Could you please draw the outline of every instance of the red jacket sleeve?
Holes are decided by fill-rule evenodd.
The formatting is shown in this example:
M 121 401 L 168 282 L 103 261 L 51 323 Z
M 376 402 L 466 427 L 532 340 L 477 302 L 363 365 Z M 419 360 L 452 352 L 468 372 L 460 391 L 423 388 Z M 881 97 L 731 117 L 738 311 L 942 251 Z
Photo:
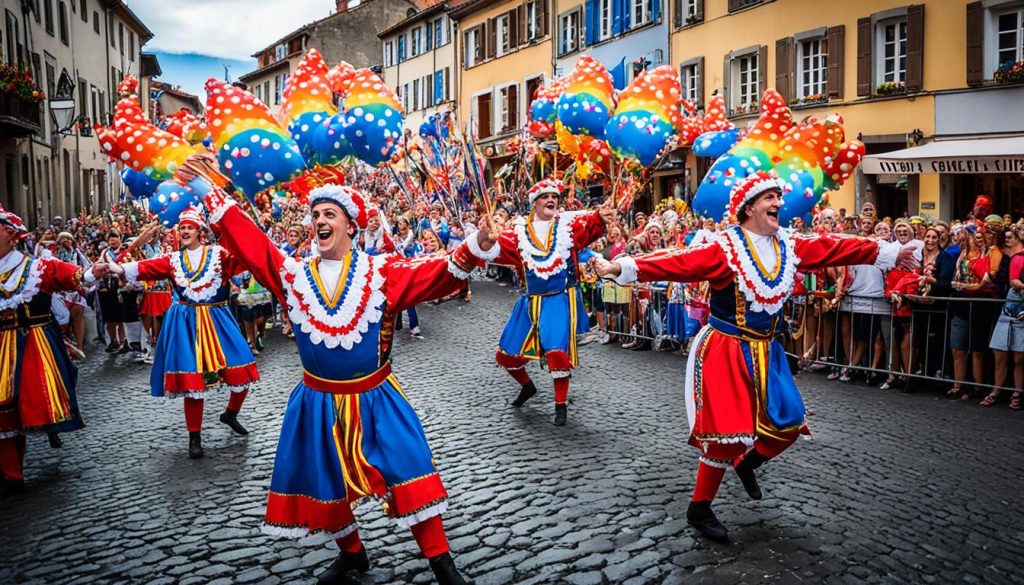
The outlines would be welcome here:
M 280 274 L 285 258 L 283 254 L 263 231 L 246 215 L 234 205 L 230 205 L 213 227 L 220 235 L 220 243 L 228 252 L 225 275 L 232 275 L 247 269 L 258 282 L 274 294 L 282 303 L 286 302 L 282 280 Z
M 81 268 L 77 265 L 47 258 L 38 260 L 42 263 L 40 278 L 40 291 L 50 294 L 60 291 L 73 291 L 79 289 L 83 274 Z
M 497 240 L 495 245 L 500 248 L 500 252 L 497 258 L 491 261 L 491 264 L 496 265 L 518 268 L 523 263 L 519 253 L 518 242 L 518 237 L 513 228 L 507 228 L 502 231 Z
M 139 261 L 134 263 L 134 267 L 137 271 L 136 281 L 156 281 L 174 278 L 174 271 L 169 256 L 164 255 L 155 258 Z M 124 265 L 127 273 L 132 263 Z
M 644 282 L 672 281 L 677 282 L 694 282 L 709 281 L 712 287 L 721 288 L 731 282 L 734 276 L 728 265 L 726 257 L 720 246 L 716 244 L 710 244 L 690 248 L 662 250 L 633 258 L 637 269 L 637 280 Z
M 574 246 L 577 251 L 582 249 L 588 246 L 599 238 L 605 234 L 605 224 L 598 210 L 591 213 L 576 218 L 573 225 L 573 236 Z
M 455 293 L 466 287 L 469 272 L 484 263 L 469 252 L 467 244 L 463 242 L 449 255 L 432 255 L 408 259 L 395 254 L 387 256 L 385 291 L 388 309 L 392 315 L 423 302 L 438 299 Z
M 850 266 L 874 264 L 879 255 L 879 243 L 875 240 L 857 237 L 838 237 L 826 235 L 810 237 L 795 237 L 795 251 L 800 260 L 799 267 L 801 271 L 810 271 L 825 267 L 836 266 Z

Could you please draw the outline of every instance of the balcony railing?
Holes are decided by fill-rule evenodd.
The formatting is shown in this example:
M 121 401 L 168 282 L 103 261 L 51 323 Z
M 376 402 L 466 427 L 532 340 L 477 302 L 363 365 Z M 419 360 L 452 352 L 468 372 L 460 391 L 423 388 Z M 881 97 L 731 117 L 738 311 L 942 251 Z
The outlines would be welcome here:
M 41 128 L 41 108 L 38 102 L 29 102 L 12 93 L 0 95 L 0 138 L 22 138 L 39 132 Z

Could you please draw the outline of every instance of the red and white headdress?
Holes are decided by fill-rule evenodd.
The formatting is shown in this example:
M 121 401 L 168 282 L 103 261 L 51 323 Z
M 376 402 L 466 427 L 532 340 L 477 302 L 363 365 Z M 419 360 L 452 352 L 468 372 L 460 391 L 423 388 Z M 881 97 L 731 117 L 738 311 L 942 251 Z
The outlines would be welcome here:
M 536 183 L 528 192 L 528 198 L 531 205 L 541 194 L 553 193 L 557 195 L 561 194 L 565 187 L 562 181 L 557 179 L 547 178 Z
M 205 229 L 207 226 L 204 215 L 200 208 L 192 206 L 180 214 L 179 218 L 178 225 L 189 223 L 200 229 Z
M 760 170 L 738 182 L 732 189 L 727 213 L 727 217 L 731 223 L 736 223 L 738 213 L 741 207 L 765 191 L 776 189 L 785 194 L 789 189 L 785 182 L 779 178 L 775 172 Z
M 322 202 L 329 202 L 334 203 L 341 207 L 351 220 L 361 229 L 366 229 L 368 217 L 364 198 L 358 190 L 352 187 L 343 185 L 328 184 L 314 189 L 309 192 L 310 208 Z
M 27 236 L 29 232 L 22 221 L 20 217 L 12 212 L 7 211 L 1 204 L 0 206 L 0 225 L 11 229 L 14 233 L 14 237 L 15 241 L 19 241 Z

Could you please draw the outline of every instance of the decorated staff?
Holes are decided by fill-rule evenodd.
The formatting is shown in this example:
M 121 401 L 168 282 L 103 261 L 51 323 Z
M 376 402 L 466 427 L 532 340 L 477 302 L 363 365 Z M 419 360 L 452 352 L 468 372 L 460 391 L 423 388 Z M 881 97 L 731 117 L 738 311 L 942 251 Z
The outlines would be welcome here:
M 763 498 L 754 470 L 789 447 L 801 433 L 808 433 L 803 402 L 795 385 L 784 350 L 778 339 L 784 329 L 783 307 L 793 290 L 797 265 L 806 272 L 826 267 L 874 263 L 883 269 L 912 262 L 913 248 L 864 238 L 802 237 L 780 228 L 780 211 L 786 198 L 793 196 L 793 185 L 770 171 L 758 171 L 734 184 L 727 206 L 716 210 L 716 216 L 730 218 L 731 226 L 711 238 L 709 245 L 670 250 L 611 262 L 595 258 L 597 274 L 614 278 L 621 286 L 635 281 L 710 282 L 710 322 L 695 336 L 686 366 L 685 391 L 690 430 L 689 443 L 701 450 L 694 493 L 686 515 L 689 523 L 710 540 L 725 541 L 729 535 L 710 507 L 727 468 L 733 467 L 751 499 Z

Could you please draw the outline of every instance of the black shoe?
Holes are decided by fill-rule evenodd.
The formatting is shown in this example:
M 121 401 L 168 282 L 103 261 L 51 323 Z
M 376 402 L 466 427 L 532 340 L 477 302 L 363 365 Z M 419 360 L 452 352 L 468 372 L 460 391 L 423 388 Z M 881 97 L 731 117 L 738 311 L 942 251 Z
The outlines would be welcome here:
M 59 436 L 58 432 L 48 432 L 47 435 L 50 446 L 55 449 L 63 447 L 62 441 Z
M 341 551 L 338 556 L 326 570 L 318 576 L 317 585 L 332 585 L 344 583 L 346 574 L 352 571 L 356 571 L 360 573 L 364 573 L 369 570 L 369 563 L 365 547 L 361 547 L 360 551 L 356 553 Z
M 515 407 L 521 407 L 531 398 L 537 393 L 537 388 L 531 381 L 528 385 L 523 385 L 516 399 L 511 404 Z
M 256 340 L 256 349 L 262 352 L 265 348 L 263 336 L 262 332 L 261 334 L 257 335 Z
M 201 443 L 201 432 L 189 432 L 189 441 L 188 454 L 190 459 L 198 459 L 204 457 L 204 452 Z
M 716 542 L 724 543 L 728 543 L 728 531 L 717 518 L 711 508 L 711 500 L 703 500 L 701 501 L 692 501 L 689 506 L 687 512 L 687 522 L 696 529 L 704 536 L 709 539 Z
M 756 478 L 755 470 L 768 460 L 768 459 L 754 449 L 748 452 L 734 468 L 743 485 L 743 486 L 749 497 L 755 500 L 761 500 L 763 495 Z
M 450 553 L 446 553 L 429 559 L 429 563 L 439 585 L 468 585 L 467 581 L 462 577 L 456 568 Z
M 129 344 L 129 347 L 131 351 L 135 352 L 140 353 L 143 351 L 140 343 L 138 342 L 134 342 Z
M 122 354 L 126 354 L 130 352 L 131 350 L 129 343 L 126 341 L 121 343 L 121 345 L 118 351 L 118 353 Z
M 240 435 L 246 435 L 250 433 L 238 422 L 237 417 L 238 413 L 230 410 L 225 410 L 219 417 L 220 421 L 228 426 L 236 433 Z
M 555 404 L 555 413 L 554 424 L 557 426 L 565 426 L 567 419 L 567 404 Z
M 3 498 L 23 493 L 25 491 L 24 480 L 20 479 L 4 479 L 2 484 L 0 484 L 0 498 Z
M 873 386 L 875 387 L 880 386 L 884 379 L 882 376 L 875 373 L 870 373 L 866 376 L 865 383 L 869 386 Z
M 111 342 L 105 350 L 105 353 L 110 354 L 114 354 L 120 352 L 120 346 L 114 342 Z

